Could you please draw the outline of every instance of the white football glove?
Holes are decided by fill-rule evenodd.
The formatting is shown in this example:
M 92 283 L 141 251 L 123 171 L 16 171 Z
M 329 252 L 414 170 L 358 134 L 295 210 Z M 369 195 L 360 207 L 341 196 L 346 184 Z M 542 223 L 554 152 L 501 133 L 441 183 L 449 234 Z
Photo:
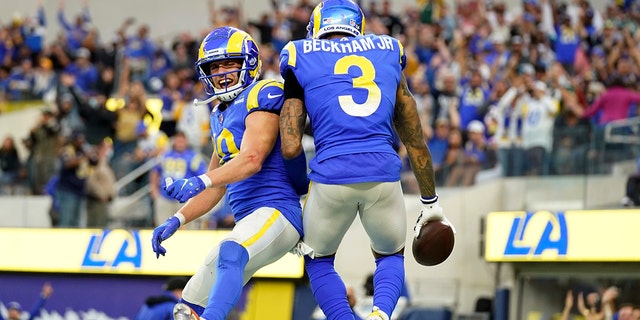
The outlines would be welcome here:
M 443 209 L 439 206 L 438 199 L 437 194 L 435 197 L 428 199 L 421 196 L 422 208 L 414 229 L 414 237 L 417 238 L 419 237 L 421 228 L 426 224 L 431 221 L 442 221 L 450 226 L 455 234 L 456 232 L 455 228 L 453 225 L 446 217 L 443 213 Z

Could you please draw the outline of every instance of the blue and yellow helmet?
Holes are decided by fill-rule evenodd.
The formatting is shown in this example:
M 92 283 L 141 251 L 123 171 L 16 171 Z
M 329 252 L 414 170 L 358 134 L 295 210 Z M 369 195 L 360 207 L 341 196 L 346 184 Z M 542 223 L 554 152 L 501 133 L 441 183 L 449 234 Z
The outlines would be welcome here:
M 308 26 L 308 38 L 320 39 L 330 33 L 343 33 L 355 36 L 363 35 L 365 30 L 365 17 L 360 7 L 354 1 L 348 0 L 325 0 L 318 4 L 313 11 L 311 15 L 310 22 Z
M 256 81 L 260 74 L 262 65 L 259 55 L 259 50 L 257 44 L 249 34 L 236 28 L 226 26 L 215 29 L 209 33 L 201 43 L 198 53 L 198 58 L 195 64 L 196 71 L 206 94 L 213 96 L 222 101 L 231 101 L 247 87 Z M 210 74 L 209 63 L 216 61 L 228 59 L 242 59 L 242 65 L 239 70 L 217 74 Z M 222 76 L 234 72 L 239 72 L 238 83 L 230 87 L 219 89 L 215 88 L 211 80 L 213 76 Z

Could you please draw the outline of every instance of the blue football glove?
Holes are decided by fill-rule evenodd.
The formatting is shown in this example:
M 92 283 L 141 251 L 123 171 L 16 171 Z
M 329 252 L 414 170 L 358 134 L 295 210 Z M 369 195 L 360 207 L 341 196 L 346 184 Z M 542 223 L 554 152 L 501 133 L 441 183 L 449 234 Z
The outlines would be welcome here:
M 165 189 L 168 195 L 182 203 L 183 203 L 205 190 L 209 186 L 211 185 L 211 181 L 205 174 L 193 177 L 186 179 L 179 179 L 175 181 L 170 180 L 170 178 L 167 179 Z
M 180 228 L 182 224 L 179 218 L 172 216 L 166 220 L 163 224 L 155 228 L 153 232 L 152 239 L 152 246 L 153 250 L 156 254 L 156 256 L 158 259 L 160 255 L 164 256 L 166 252 L 165 248 L 161 246 L 161 242 L 169 238 Z

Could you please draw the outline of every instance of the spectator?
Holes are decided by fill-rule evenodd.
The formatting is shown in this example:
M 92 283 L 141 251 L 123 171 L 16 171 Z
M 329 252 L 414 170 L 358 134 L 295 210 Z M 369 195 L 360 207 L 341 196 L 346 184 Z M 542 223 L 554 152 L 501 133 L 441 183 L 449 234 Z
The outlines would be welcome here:
M 159 130 L 150 128 L 142 119 L 138 124 L 136 131 L 138 137 L 136 146 L 133 154 L 128 156 L 124 163 L 128 167 L 132 170 L 156 158 L 166 150 L 169 139 L 164 132 Z M 150 173 L 144 173 L 128 184 L 124 190 L 125 194 L 131 194 L 147 185 L 150 181 Z M 144 207 L 148 212 L 145 219 L 136 222 L 139 223 L 139 227 L 149 227 L 153 226 L 153 206 L 151 205 L 153 200 L 153 193 L 142 200 L 150 204 Z M 126 170 L 124 173 L 129 173 Z
M 11 135 L 4 138 L 4 139 L 0 148 L 0 195 L 7 194 L 12 194 L 16 183 L 21 173 L 22 165 L 19 158 L 14 139 Z
M 187 279 L 182 277 L 172 277 L 167 280 L 163 287 L 164 291 L 161 295 L 153 296 L 148 297 L 136 316 L 135 320 L 173 320 L 173 307 L 182 297 L 182 292 L 187 283 Z
M 164 189 L 166 178 L 172 178 L 173 180 L 184 179 L 206 173 L 208 166 L 201 155 L 190 148 L 185 134 L 181 132 L 177 132 L 173 137 L 171 149 L 162 155 L 160 163 L 150 172 L 150 181 L 151 195 L 154 201 L 154 206 L 155 214 L 154 221 L 156 226 L 160 225 L 166 220 L 180 210 L 183 204 L 169 196 Z
M 225 26 L 232 26 L 230 27 L 240 28 L 243 23 L 240 19 L 242 7 L 239 1 L 235 0 L 233 6 L 225 6 L 216 8 L 215 1 L 213 0 L 208 0 L 207 5 L 209 13 L 211 27 L 215 28 Z
M 44 187 L 52 176 L 56 173 L 58 164 L 57 157 L 60 144 L 60 125 L 56 116 L 56 112 L 49 109 L 44 109 L 40 118 L 31 130 L 28 137 L 23 140 L 23 142 L 30 153 L 27 162 L 28 177 L 31 188 L 31 193 L 35 195 L 42 195 L 44 192 Z
M 161 121 L 160 109 L 156 108 L 157 113 L 153 113 L 150 101 L 147 97 L 143 83 L 139 81 L 135 81 L 131 85 L 126 99 L 111 99 L 107 100 L 107 108 L 111 108 L 116 111 L 117 117 L 115 127 L 114 151 L 111 163 L 117 178 L 119 179 L 135 168 L 136 164 L 135 154 L 139 136 L 137 130 L 141 120 L 144 122 L 152 132 L 157 130 Z M 129 194 L 135 190 L 126 189 L 124 193 Z
M 19 67 L 14 68 L 11 73 L 8 80 L 8 93 L 12 100 L 27 100 L 32 99 L 34 95 L 35 71 L 33 67 L 33 64 L 30 58 L 24 58 L 21 62 Z
M 181 80 L 175 72 L 172 71 L 165 74 L 163 87 L 158 95 L 162 101 L 162 111 L 161 109 L 162 119 L 160 129 L 170 137 L 173 136 L 176 130 L 177 116 L 182 109 L 182 105 L 181 105 L 183 94 L 180 87 L 181 85 Z
M 556 53 L 556 60 L 569 72 L 573 74 L 575 58 L 581 39 L 578 33 L 572 25 L 570 17 L 566 13 L 562 13 L 557 16 L 555 23 L 554 50 Z
M 57 76 L 53 69 L 53 65 L 50 59 L 45 57 L 38 58 L 38 65 L 35 70 L 34 77 L 33 92 L 34 98 L 41 99 L 46 103 L 49 104 L 54 102 L 55 98 L 57 83 Z
M 170 57 L 170 52 L 161 47 L 156 48 L 150 68 L 149 77 L 148 88 L 151 92 L 156 93 L 162 88 L 162 80 L 168 72 L 170 72 L 174 67 L 184 67 L 185 65 L 180 63 L 179 59 L 183 63 L 192 61 L 192 57 L 188 51 L 187 43 L 182 42 L 176 42 L 173 48 L 174 58 Z
M 115 132 L 115 125 L 117 118 L 117 113 L 106 108 L 106 96 L 99 94 L 87 100 L 82 100 L 79 105 L 80 116 L 84 119 L 85 127 L 90 128 L 86 133 L 86 139 L 89 144 L 93 146 L 99 145 L 106 139 L 113 139 Z
M 283 79 L 279 72 L 278 58 L 278 54 L 271 45 L 262 45 L 260 52 L 260 54 L 263 64 L 262 79 L 272 79 L 280 81 L 283 81 Z
M 516 116 L 520 118 L 522 122 L 522 147 L 525 153 L 525 160 L 527 164 L 525 171 L 525 175 L 548 175 L 550 154 L 553 146 L 553 127 L 557 112 L 558 107 L 557 103 L 547 94 L 547 85 L 540 81 L 526 83 L 527 93 L 518 101 L 515 112 Z
M 140 165 L 152 159 L 157 157 L 166 150 L 168 141 L 169 139 L 165 133 L 159 130 L 150 129 L 142 119 L 138 124 L 136 131 L 138 136 L 137 143 L 134 154 L 134 166 Z
M 487 104 L 489 97 L 489 89 L 483 84 L 485 83 L 479 69 L 474 69 L 470 71 L 471 74 L 468 83 L 464 85 L 461 91 L 460 100 L 458 109 L 460 116 L 460 127 L 466 129 L 470 122 L 474 120 L 483 120 L 486 110 L 481 109 Z
M 436 86 L 436 90 L 433 95 L 432 127 L 437 119 L 442 118 L 447 119 L 452 127 L 460 129 L 460 115 L 458 110 L 460 99 L 460 95 L 455 74 L 450 70 L 444 70 L 441 74 L 440 78 L 441 82 Z
M 381 13 L 377 16 L 385 27 L 387 31 L 386 35 L 387 34 L 395 37 L 399 34 L 404 33 L 404 26 L 401 22 L 400 18 L 396 15 L 391 12 L 391 0 L 382 0 L 382 9 Z
M 60 75 L 60 82 L 57 89 L 57 101 L 58 111 L 57 115 L 61 125 L 61 135 L 64 137 L 68 137 L 72 131 L 85 131 L 86 126 L 84 120 L 81 115 L 80 109 L 86 98 L 81 89 L 76 84 L 76 76 L 72 73 L 65 71 Z
M 584 316 L 586 320 L 598 320 L 604 318 L 604 311 L 598 303 L 600 302 L 600 294 L 597 292 L 590 292 L 585 295 L 581 291 L 577 296 L 578 300 L 577 303 L 579 312 Z
M 2 61 L 0 61 L 0 102 L 5 102 L 10 98 L 9 93 L 9 81 L 11 70 L 11 69 L 8 62 L 6 65 L 2 65 Z M 2 58 L 1 56 L 2 52 L 1 51 L 3 50 L 0 50 L 0 58 Z M 2 43 L 0 43 L 1 47 Z
M 109 219 L 109 207 L 116 195 L 115 183 L 116 183 L 115 175 L 109 164 L 108 155 L 111 150 L 111 143 L 105 139 L 102 143 L 98 144 L 95 151 L 97 159 L 97 163 L 86 180 L 86 191 L 87 197 L 86 201 L 87 227 L 94 228 L 107 228 Z
M 631 149 L 627 146 L 623 144 L 613 144 L 604 142 L 604 134 L 605 126 L 613 121 L 627 119 L 633 114 L 637 114 L 637 106 L 640 105 L 640 93 L 634 90 L 625 87 L 621 78 L 616 77 L 609 88 L 601 95 L 597 99 L 581 116 L 585 118 L 597 118 L 596 124 L 594 130 L 594 148 L 598 153 L 597 164 L 609 163 L 630 158 L 631 153 Z
M 105 97 L 104 99 L 111 97 L 114 92 L 115 92 L 116 86 L 115 71 L 113 67 L 109 66 L 104 66 L 99 69 L 99 77 L 96 83 L 96 95 Z
M 634 311 L 633 305 L 629 304 L 623 304 L 617 311 L 614 315 L 613 319 L 620 320 L 636 320 L 638 319 L 633 317 L 633 309 Z
M 363 9 L 366 18 L 369 20 L 377 17 L 379 13 L 379 11 L 377 7 L 378 3 L 376 0 L 372 0 L 368 2 L 369 5 L 367 9 Z M 362 7 L 363 7 L 361 2 L 359 0 L 358 2 L 362 9 Z
M 447 173 L 446 178 L 444 183 L 446 184 L 451 171 L 457 166 L 461 166 L 464 161 L 464 154 L 462 134 L 460 130 L 456 128 L 450 128 L 450 131 L 448 137 L 446 154 L 443 165 L 443 170 Z
M 40 316 L 41 310 L 42 308 L 53 292 L 53 288 L 49 283 L 45 283 L 42 288 L 40 295 L 31 309 L 28 314 L 28 317 L 23 314 L 23 310 L 20 303 L 15 301 L 9 302 L 6 306 L 8 310 L 8 318 L 5 320 L 22 320 L 24 319 L 33 320 Z M 4 320 L 3 316 L 0 313 L 0 320 Z
M 59 0 L 58 15 L 58 20 L 65 33 L 64 37 L 69 50 L 74 52 L 81 47 L 84 40 L 88 33 L 88 24 L 90 23 L 91 19 L 89 12 L 88 0 L 82 0 L 82 13 L 76 16 L 74 24 L 70 24 L 67 20 L 64 13 L 65 5 L 65 0 Z
M 203 153 L 204 146 L 211 142 L 210 135 L 210 131 L 209 118 L 210 110 L 205 107 L 197 106 L 193 103 L 194 99 L 193 89 L 186 91 L 180 102 L 181 108 L 180 116 L 176 125 L 176 129 L 181 132 L 186 136 L 190 148 L 197 152 Z
M 117 34 L 106 39 L 103 44 L 97 47 L 94 53 L 95 63 L 98 68 L 101 72 L 105 71 L 107 69 L 111 69 L 114 77 L 116 74 L 116 69 L 120 67 L 119 62 L 121 53 L 123 50 L 122 38 Z M 104 94 L 108 97 L 110 95 Z
M 288 41 L 292 39 L 291 30 L 292 27 L 287 18 L 286 14 L 284 10 L 278 9 L 275 13 L 275 19 L 272 34 L 272 44 L 277 52 L 280 52 Z
M 89 153 L 85 148 L 85 137 L 83 132 L 79 131 L 73 131 L 67 142 L 63 147 L 61 154 L 61 167 L 59 173 L 59 179 L 56 190 L 56 197 L 59 202 L 60 210 L 60 216 L 59 227 L 80 227 L 80 222 L 82 209 L 84 205 L 86 181 L 91 170 L 90 166 L 94 166 L 97 162 L 97 157 Z
M 252 27 L 257 29 L 259 34 L 259 41 L 263 46 L 272 42 L 273 23 L 270 18 L 268 14 L 265 13 L 260 16 L 260 19 L 257 21 L 249 21 L 248 25 Z M 273 8 L 275 12 L 278 8 Z M 276 2 L 271 2 L 274 3 Z
M 126 102 L 123 108 L 117 110 L 116 115 L 114 143 L 114 161 L 118 161 L 127 156 L 131 157 L 135 150 L 138 137 L 137 129 L 140 122 L 144 120 L 144 116 L 146 113 L 145 102 L 134 98 Z M 125 172 L 129 170 L 129 167 Z
M 299 3 L 293 6 L 292 11 L 289 17 L 288 21 L 290 26 L 291 36 L 291 40 L 302 39 L 306 37 L 308 33 L 307 26 L 309 22 L 309 18 L 314 7 L 309 8 L 304 2 L 304 0 Z
M 631 111 L 633 106 L 640 103 L 640 93 L 634 90 L 626 88 L 621 78 L 615 78 L 608 89 L 582 114 L 580 116 L 587 118 L 598 116 L 597 123 L 598 127 L 603 127 L 612 121 L 626 119 L 629 117 L 632 112 L 638 112 L 636 111 Z
M 573 294 L 571 290 L 568 290 L 566 295 L 564 307 L 561 316 L 560 320 L 569 320 L 569 318 L 574 302 Z
M 144 24 L 138 27 L 137 34 L 126 39 L 124 51 L 124 69 L 123 73 L 125 76 L 124 80 L 133 82 L 140 81 L 146 85 L 150 77 L 151 65 L 155 55 L 155 46 L 149 38 L 149 26 Z
M 626 186 L 625 191 L 625 195 L 621 201 L 622 205 L 626 207 L 640 206 L 640 157 L 638 157 L 636 165 L 636 171 L 627 178 Z
M 614 287 L 609 287 L 601 291 L 602 293 L 595 291 L 589 292 L 585 295 L 583 292 L 579 292 L 575 298 L 572 290 L 568 290 L 566 294 L 564 308 L 559 320 L 569 320 L 571 313 L 575 304 L 579 313 L 587 320 L 615 319 L 614 311 L 614 301 L 618 296 L 618 289 Z M 631 320 L 633 318 L 617 318 L 620 319 L 627 319 Z M 618 314 L 623 310 L 622 307 L 618 313 Z M 629 309 L 629 316 L 631 313 L 631 309 Z
M 516 103 L 525 91 L 521 88 L 523 80 L 519 78 L 514 78 L 514 82 L 510 82 L 511 87 L 498 98 L 498 102 L 491 108 L 486 120 L 489 124 L 489 128 L 494 130 L 491 140 L 492 147 L 497 150 L 497 154 L 502 170 L 503 177 L 521 176 L 523 172 L 524 162 L 524 154 L 520 142 L 521 121 L 516 115 Z
M 472 120 L 467 127 L 468 139 L 464 145 L 464 149 L 459 154 L 455 163 L 451 168 L 446 183 L 447 186 L 469 186 L 474 184 L 477 173 L 484 168 L 491 167 L 494 162 L 490 160 L 494 157 L 490 154 L 485 138 L 485 127 L 481 121 L 477 120 Z
M 155 55 L 154 62 L 152 66 L 151 75 L 157 74 L 159 77 L 164 76 L 163 72 L 162 67 L 164 63 L 168 64 L 171 63 L 175 69 L 179 69 L 190 68 L 193 62 L 196 57 L 192 55 L 189 51 L 189 42 L 182 41 L 178 41 L 173 44 L 172 48 L 171 57 L 169 58 L 167 54 L 161 49 L 156 49 Z M 167 67 L 164 71 L 166 74 L 169 65 Z
M 45 45 L 44 42 L 44 38 L 46 30 L 46 18 L 43 4 L 44 0 L 37 0 L 37 11 L 35 16 L 25 18 L 21 26 L 21 32 L 24 36 L 24 45 L 30 53 L 32 58 L 38 57 L 42 51 Z
M 449 134 L 451 129 L 448 119 L 441 118 L 436 120 L 434 134 L 427 142 L 429 149 L 431 152 L 435 176 L 437 185 L 444 185 L 445 178 L 448 173 L 445 169 L 445 161 L 449 144 Z
M 487 105 L 482 108 L 486 109 L 485 115 L 483 121 L 486 127 L 487 135 L 491 143 L 497 137 L 496 135 L 498 127 L 498 124 L 501 120 L 501 112 L 498 108 L 501 97 L 502 98 L 509 88 L 510 83 L 505 79 L 496 79 L 496 80 L 489 94 L 486 104 Z
M 91 95 L 95 94 L 99 76 L 98 68 L 90 62 L 91 52 L 86 47 L 80 47 L 75 52 L 75 61 L 66 66 L 65 71 L 66 73 L 73 74 L 76 80 L 75 85 L 79 88 L 82 93 Z
M 587 119 L 579 118 L 576 114 L 581 110 L 573 111 L 581 106 L 565 101 L 561 115 L 556 118 L 553 129 L 552 169 L 553 173 L 562 175 L 579 174 L 586 174 L 587 170 L 592 128 L 591 124 Z

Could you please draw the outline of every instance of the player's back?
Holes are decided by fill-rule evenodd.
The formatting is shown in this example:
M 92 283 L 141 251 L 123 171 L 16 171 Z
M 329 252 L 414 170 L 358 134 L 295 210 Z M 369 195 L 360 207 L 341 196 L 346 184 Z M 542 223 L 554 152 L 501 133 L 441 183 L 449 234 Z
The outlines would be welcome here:
M 393 147 L 394 134 L 392 121 L 397 88 L 400 81 L 405 58 L 402 46 L 396 39 L 386 36 L 367 35 L 356 37 L 345 37 L 331 40 L 315 39 L 305 39 L 292 42 L 286 46 L 281 54 L 280 68 L 283 76 L 291 69 L 304 91 L 305 106 L 311 122 L 316 146 L 316 156 L 310 163 L 312 180 L 320 172 L 348 170 L 360 162 L 353 157 L 368 157 L 365 161 L 391 166 L 392 172 L 394 167 L 398 167 L 399 159 Z M 349 155 L 351 160 L 342 162 L 339 168 L 318 168 L 319 164 L 327 159 L 334 158 Z M 325 182 L 365 182 L 356 178 L 337 181 L 333 178 L 326 177 Z M 382 178 L 383 181 L 394 181 L 395 176 Z M 370 153 L 377 153 L 378 159 L 372 160 Z M 372 180 L 382 181 L 379 177 Z

